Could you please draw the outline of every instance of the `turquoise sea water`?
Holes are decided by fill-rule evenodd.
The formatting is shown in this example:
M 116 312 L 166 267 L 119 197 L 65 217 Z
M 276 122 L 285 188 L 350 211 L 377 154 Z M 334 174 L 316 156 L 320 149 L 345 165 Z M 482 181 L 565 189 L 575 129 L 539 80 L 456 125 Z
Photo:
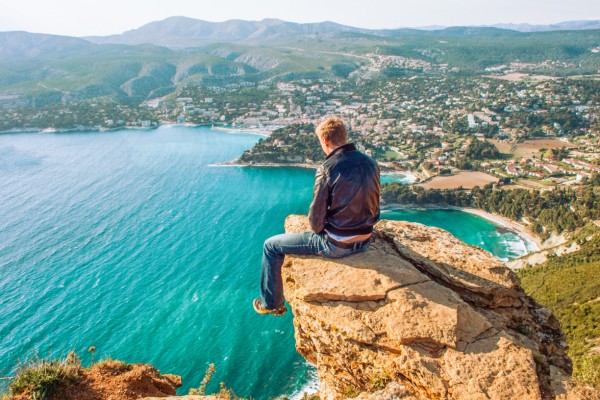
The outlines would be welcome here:
M 0 375 L 11 375 L 18 362 L 35 354 L 61 356 L 73 348 L 89 363 L 88 346 L 96 346 L 96 359 L 110 356 L 129 362 L 153 363 L 162 373 L 174 373 L 183 376 L 182 394 L 201 380 L 209 363 L 215 363 L 217 371 L 208 390 L 217 390 L 218 382 L 225 381 L 240 396 L 251 396 L 258 400 L 296 393 L 315 378 L 314 370 L 295 352 L 291 312 L 280 319 L 255 315 L 250 302 L 258 290 L 261 243 L 269 236 L 282 232 L 284 218 L 291 213 L 306 213 L 310 202 L 314 171 L 302 169 L 219 167 L 213 164 L 234 159 L 258 140 L 257 136 L 216 132 L 206 128 L 165 127 L 154 131 L 126 131 L 105 133 L 41 134 L 0 135 Z M 465 241 L 479 245 L 504 258 L 519 255 L 517 236 L 499 232 L 494 225 L 477 217 L 457 211 L 403 210 L 385 213 L 386 218 L 405 219 L 444 227 Z

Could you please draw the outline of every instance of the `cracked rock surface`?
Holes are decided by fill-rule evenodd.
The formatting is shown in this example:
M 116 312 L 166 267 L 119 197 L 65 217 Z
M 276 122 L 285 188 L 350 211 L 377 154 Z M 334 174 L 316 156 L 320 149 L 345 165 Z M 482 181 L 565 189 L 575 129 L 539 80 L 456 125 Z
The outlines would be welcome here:
M 287 256 L 282 273 L 286 300 L 292 305 L 297 350 L 318 369 L 321 399 L 362 398 L 386 398 L 385 393 L 398 393 L 387 398 L 434 399 L 552 399 L 570 390 L 571 363 L 565 352 L 565 338 L 554 316 L 524 293 L 516 276 L 488 252 L 462 242 L 443 230 L 414 223 L 381 220 L 376 226 L 371 245 L 366 252 L 340 259 L 326 259 L 321 257 Z M 307 217 L 294 215 L 287 218 L 285 226 L 287 232 L 309 231 Z

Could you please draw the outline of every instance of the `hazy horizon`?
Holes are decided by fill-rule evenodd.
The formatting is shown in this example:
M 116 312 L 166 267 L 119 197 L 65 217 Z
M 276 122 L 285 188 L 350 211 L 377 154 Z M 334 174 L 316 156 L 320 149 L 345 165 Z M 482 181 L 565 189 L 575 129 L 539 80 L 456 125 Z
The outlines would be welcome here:
M 138 28 L 148 23 L 176 16 L 181 16 L 213 22 L 220 22 L 237 19 L 256 21 L 270 18 L 299 23 L 311 23 L 328 21 L 360 28 L 383 29 L 414 28 L 436 26 L 481 26 L 501 24 L 518 24 L 547 25 L 567 21 L 587 21 L 600 19 L 600 2 L 588 0 L 574 0 L 568 3 L 559 0 L 522 2 L 517 0 L 494 1 L 462 0 L 453 0 L 442 3 L 434 0 L 411 0 L 400 3 L 389 0 L 374 0 L 368 3 L 360 0 L 349 0 L 342 8 L 330 1 L 309 0 L 291 7 L 283 2 L 271 0 L 261 1 L 260 4 L 243 2 L 239 0 L 217 3 L 198 2 L 192 5 L 183 0 L 172 0 L 167 5 L 163 2 L 134 0 L 123 3 L 116 0 L 81 2 L 74 0 L 58 0 L 50 3 L 39 0 L 25 0 L 6 4 L 0 19 L 0 31 L 19 31 L 72 36 L 100 36 L 118 34 Z

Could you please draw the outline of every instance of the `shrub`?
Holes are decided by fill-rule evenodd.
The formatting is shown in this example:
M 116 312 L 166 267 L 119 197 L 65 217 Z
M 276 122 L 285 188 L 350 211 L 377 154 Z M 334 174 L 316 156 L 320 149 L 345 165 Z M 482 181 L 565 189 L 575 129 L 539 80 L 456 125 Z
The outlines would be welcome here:
M 29 394 L 36 399 L 46 399 L 52 396 L 59 395 L 72 385 L 81 381 L 81 367 L 79 358 L 75 353 L 71 352 L 64 360 L 47 360 L 36 357 L 20 366 L 14 378 L 9 385 L 9 395 Z
M 206 386 L 207 386 L 216 370 L 215 366 L 212 362 L 208 367 L 203 378 L 199 388 L 198 389 L 194 388 L 190 389 L 189 394 L 192 395 L 202 395 L 202 396 L 206 394 Z
M 127 364 L 119 360 L 108 358 L 97 362 L 94 367 L 100 374 L 105 375 L 119 375 L 132 369 L 132 365 Z
M 199 388 L 193 388 L 189 390 L 189 395 L 197 395 L 206 396 L 206 387 L 210 381 L 213 375 L 216 371 L 215 365 L 211 363 L 208 367 L 202 380 L 201 384 Z M 237 397 L 233 390 L 227 387 L 225 383 L 221 382 L 219 392 L 211 395 L 219 399 L 226 400 L 245 400 L 245 399 Z
M 588 384 L 600 389 L 600 356 L 596 355 L 591 355 L 589 356 L 585 356 L 576 362 L 574 367 L 574 371 L 573 375 L 577 381 Z

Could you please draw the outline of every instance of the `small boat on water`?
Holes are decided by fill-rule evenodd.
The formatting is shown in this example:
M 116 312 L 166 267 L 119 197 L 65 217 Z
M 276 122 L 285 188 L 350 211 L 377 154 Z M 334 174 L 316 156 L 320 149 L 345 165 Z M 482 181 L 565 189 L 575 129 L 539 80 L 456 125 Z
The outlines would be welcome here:
M 55 133 L 58 131 L 55 128 L 49 127 L 41 131 L 41 133 Z

